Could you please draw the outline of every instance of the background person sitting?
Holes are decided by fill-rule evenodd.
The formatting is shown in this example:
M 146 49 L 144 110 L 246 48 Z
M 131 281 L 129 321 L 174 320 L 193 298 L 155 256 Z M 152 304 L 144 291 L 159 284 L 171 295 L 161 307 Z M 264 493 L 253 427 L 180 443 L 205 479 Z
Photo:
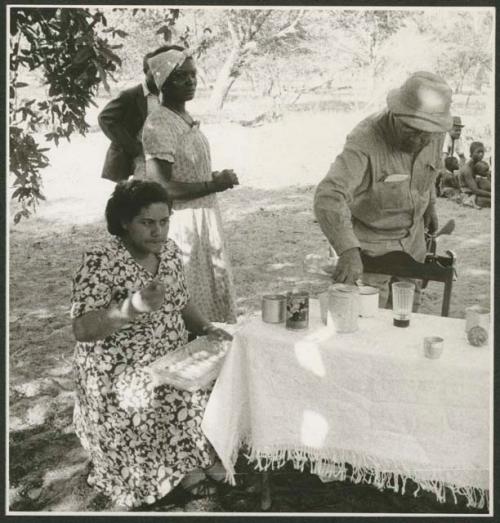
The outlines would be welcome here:
M 484 145 L 480 142 L 473 142 L 470 147 L 470 152 L 471 158 L 460 170 L 459 175 L 459 179 L 462 193 L 469 196 L 474 197 L 469 199 L 475 206 L 482 207 L 491 207 L 491 181 L 489 185 L 489 191 L 483 187 L 488 187 L 484 180 L 480 180 L 481 188 L 476 179 L 476 166 L 479 162 L 479 172 L 484 173 L 484 166 L 480 165 L 487 162 L 481 162 L 484 155 Z M 463 204 L 470 204 L 465 198 Z M 489 167 L 486 163 L 488 173 Z
M 455 157 L 448 157 L 445 161 L 445 168 L 440 173 L 439 192 L 441 197 L 452 198 L 459 196 L 460 192 L 460 185 L 458 177 L 458 172 L 459 168 L 458 159 Z

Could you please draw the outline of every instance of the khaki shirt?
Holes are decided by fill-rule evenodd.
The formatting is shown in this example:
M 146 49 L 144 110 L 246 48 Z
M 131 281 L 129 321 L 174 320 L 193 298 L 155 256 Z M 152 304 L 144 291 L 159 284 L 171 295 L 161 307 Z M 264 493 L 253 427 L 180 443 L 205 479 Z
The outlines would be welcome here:
M 435 181 L 441 162 L 443 135 L 438 133 L 430 143 L 416 155 L 399 150 L 394 145 L 397 141 L 392 133 L 389 113 L 385 111 L 364 119 L 348 136 L 343 151 L 334 161 L 325 177 L 318 186 L 315 195 L 314 208 L 317 219 L 325 235 L 338 255 L 348 249 L 358 247 L 374 255 L 379 255 L 389 251 L 400 250 L 405 251 L 421 262 L 425 257 L 424 222 L 423 218 L 425 210 L 435 202 Z M 385 181 L 392 175 L 407 175 L 398 177 L 400 181 Z

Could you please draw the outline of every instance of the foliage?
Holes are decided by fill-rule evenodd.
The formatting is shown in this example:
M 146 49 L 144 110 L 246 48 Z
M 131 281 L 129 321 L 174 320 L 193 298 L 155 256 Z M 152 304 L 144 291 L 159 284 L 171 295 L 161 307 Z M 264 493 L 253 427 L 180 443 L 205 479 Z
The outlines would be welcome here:
M 125 31 L 127 35 L 124 46 L 116 52 L 123 62 L 118 79 L 126 83 L 137 83 L 142 77 L 142 70 L 143 58 L 145 54 L 166 43 L 179 39 L 175 32 L 175 26 L 180 14 L 180 9 L 152 8 L 114 8 L 105 12 L 108 23 Z
M 259 57 L 264 57 L 271 62 L 274 58 L 292 53 L 304 42 L 305 34 L 300 23 L 306 10 L 240 9 L 230 9 L 218 12 L 218 16 L 214 19 L 213 14 L 209 24 L 204 23 L 203 39 L 197 45 L 200 57 L 213 63 L 217 57 L 218 67 L 208 67 L 204 69 L 217 72 L 213 81 L 211 105 L 214 110 L 220 110 L 223 106 L 229 92 L 235 81 L 251 68 L 251 64 Z M 198 14 L 198 18 L 202 20 L 203 14 Z
M 43 196 L 41 190 L 41 170 L 48 166 L 47 149 L 39 146 L 37 133 L 44 132 L 44 139 L 57 145 L 62 138 L 68 139 L 76 131 L 84 135 L 89 127 L 85 119 L 86 110 L 92 102 L 100 83 L 109 91 L 108 79 L 121 66 L 121 60 L 114 51 L 122 46 L 114 41 L 127 35 L 125 31 L 108 26 L 104 13 L 98 10 L 54 8 L 12 8 L 10 12 L 10 74 L 9 95 L 10 139 L 9 143 L 10 161 L 9 168 L 15 179 L 13 196 L 21 203 L 22 210 L 15 215 L 15 221 L 28 216 Z M 33 72 L 39 73 L 45 86 L 45 92 L 41 97 L 29 99 L 22 97 L 23 91 L 33 79 Z
M 479 74 L 485 75 L 485 71 L 492 71 L 492 50 L 494 39 L 494 29 L 493 18 L 489 13 L 474 11 L 472 12 L 460 12 L 449 18 L 446 23 L 440 27 L 439 36 L 439 45 L 442 52 L 438 55 L 437 64 L 438 70 L 449 82 L 453 87 L 456 94 L 463 91 L 466 82 L 473 82 Z

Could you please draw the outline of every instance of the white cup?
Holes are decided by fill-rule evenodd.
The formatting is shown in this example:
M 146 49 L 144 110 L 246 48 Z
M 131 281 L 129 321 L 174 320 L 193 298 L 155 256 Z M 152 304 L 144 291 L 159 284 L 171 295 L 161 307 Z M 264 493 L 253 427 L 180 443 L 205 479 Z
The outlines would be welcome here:
M 379 291 L 377 288 L 369 286 L 359 286 L 359 304 L 360 308 L 359 312 L 359 316 L 364 317 L 372 317 L 376 315 L 378 311 L 379 297 Z

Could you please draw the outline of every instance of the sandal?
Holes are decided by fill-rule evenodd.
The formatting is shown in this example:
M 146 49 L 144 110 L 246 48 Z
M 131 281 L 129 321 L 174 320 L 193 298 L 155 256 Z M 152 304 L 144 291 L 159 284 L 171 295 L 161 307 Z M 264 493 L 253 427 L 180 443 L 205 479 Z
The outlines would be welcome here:
M 213 497 L 218 493 L 217 485 L 214 485 L 215 481 L 208 477 L 203 480 L 188 488 L 184 487 L 185 491 L 189 494 L 192 499 L 208 498 Z

